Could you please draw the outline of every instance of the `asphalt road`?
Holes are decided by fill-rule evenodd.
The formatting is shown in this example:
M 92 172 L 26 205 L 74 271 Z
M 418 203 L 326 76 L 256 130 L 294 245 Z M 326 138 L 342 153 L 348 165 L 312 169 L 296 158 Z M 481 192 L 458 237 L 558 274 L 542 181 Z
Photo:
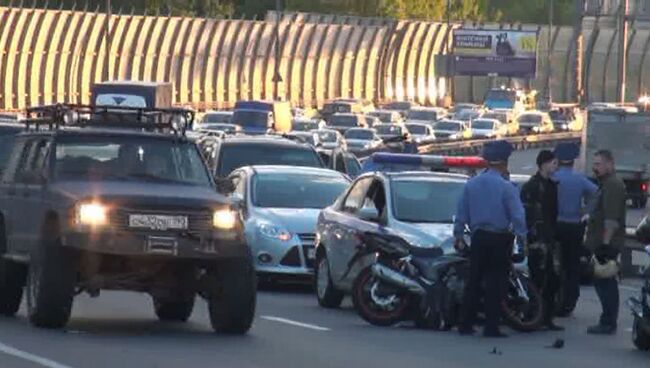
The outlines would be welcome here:
M 99 368 L 121 368 L 234 367 L 238 368 L 267 367 L 478 367 L 568 367 L 573 366 L 596 367 L 648 367 L 650 353 L 637 352 L 630 343 L 631 316 L 622 309 L 620 327 L 616 336 L 590 336 L 585 334 L 585 328 L 596 320 L 598 305 L 593 289 L 584 287 L 582 299 L 574 316 L 560 321 L 568 330 L 560 333 L 543 332 L 524 334 L 509 331 L 510 338 L 497 340 L 478 337 L 462 337 L 453 332 L 439 332 L 418 330 L 407 324 L 391 328 L 369 326 L 357 316 L 346 301 L 343 310 L 326 310 L 319 308 L 309 290 L 293 287 L 259 292 L 257 319 L 248 336 L 239 337 L 214 335 L 210 330 L 205 303 L 198 303 L 190 322 L 186 324 L 162 324 L 155 319 L 149 298 L 143 295 L 118 292 L 105 292 L 96 300 L 83 295 L 76 299 L 72 319 L 66 331 L 49 331 L 35 329 L 26 322 L 24 308 L 16 319 L 0 319 L 0 367 Z M 559 338 L 565 339 L 565 347 L 560 350 L 546 348 Z M 622 296 L 627 298 L 634 288 L 625 287 Z
M 630 340 L 631 317 L 622 302 L 619 331 L 615 336 L 590 336 L 585 333 L 586 328 L 596 321 L 600 308 L 592 287 L 583 287 L 579 306 L 571 318 L 557 320 L 568 329 L 561 333 L 542 332 L 523 334 L 511 331 L 508 339 L 493 340 L 480 337 L 462 337 L 453 332 L 420 331 L 407 324 L 391 328 L 381 328 L 368 325 L 355 314 L 347 299 L 342 310 L 326 310 L 319 308 L 309 288 L 282 287 L 269 291 L 261 291 L 258 295 L 258 306 L 255 324 L 248 335 L 239 337 L 216 335 L 211 331 L 205 302 L 198 302 L 190 321 L 185 324 L 168 324 L 157 322 L 149 296 L 140 294 L 104 291 L 98 299 L 82 295 L 75 300 L 72 318 L 67 330 L 41 330 L 31 327 L 26 319 L 24 305 L 16 319 L 0 318 L 0 368 L 25 368 L 36 367 L 59 368 L 130 368 L 225 367 L 229 368 L 278 367 L 374 367 L 502 367 L 507 366 L 532 368 L 541 367 L 649 367 L 650 354 L 635 350 Z M 533 173 L 536 151 L 516 152 L 511 163 L 513 173 Z M 638 280 L 628 281 L 622 288 L 621 302 L 632 295 L 639 286 Z M 562 350 L 546 348 L 559 338 L 566 340 Z M 629 223 L 633 223 L 644 211 L 630 211 Z

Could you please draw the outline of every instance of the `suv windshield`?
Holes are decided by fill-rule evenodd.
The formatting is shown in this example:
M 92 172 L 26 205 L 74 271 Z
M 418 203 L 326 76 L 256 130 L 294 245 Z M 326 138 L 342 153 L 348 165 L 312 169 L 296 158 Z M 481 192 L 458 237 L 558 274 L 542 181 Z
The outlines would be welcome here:
M 330 120 L 329 124 L 333 126 L 346 127 L 354 127 L 358 126 L 358 120 L 356 116 L 339 116 L 335 115 L 330 118 Z
M 193 143 L 176 141 L 169 139 L 136 138 L 132 137 L 98 137 L 79 136 L 75 137 L 61 137 L 56 141 L 55 174 L 58 180 L 129 180 L 207 186 L 211 186 L 211 180 L 197 148 Z
M 439 122 L 435 124 L 435 129 L 439 130 L 454 131 L 460 131 L 461 129 L 461 124 L 454 122 L 448 122 L 442 121 L 444 122 Z
M 436 182 L 421 180 L 394 180 L 391 184 L 392 197 L 394 217 L 400 221 L 420 223 L 453 223 L 453 218 L 463 189 L 464 183 L 460 181 L 456 182 Z
M 232 124 L 239 125 L 243 127 L 248 127 L 267 128 L 269 124 L 269 116 L 268 112 L 264 111 L 246 110 L 237 110 L 233 113 L 232 120 Z
M 372 140 L 374 136 L 373 132 L 369 130 L 355 129 L 350 130 L 346 131 L 345 135 L 344 135 L 346 139 L 355 139 L 368 140 Z
M 224 177 L 231 173 L 234 170 L 244 166 L 255 165 L 282 165 L 297 166 L 316 167 L 320 168 L 324 166 L 318 155 L 312 148 L 299 145 L 293 146 L 268 143 L 247 143 L 239 144 L 234 143 L 224 143 L 219 154 L 219 161 L 217 169 L 217 176 Z
M 337 177 L 331 175 L 280 173 L 275 174 L 269 173 L 256 174 L 253 180 L 252 201 L 255 206 L 269 208 L 309 208 L 322 209 L 332 204 L 336 199 L 348 186 L 348 181 L 341 176 Z M 318 192 L 318 196 L 313 194 Z

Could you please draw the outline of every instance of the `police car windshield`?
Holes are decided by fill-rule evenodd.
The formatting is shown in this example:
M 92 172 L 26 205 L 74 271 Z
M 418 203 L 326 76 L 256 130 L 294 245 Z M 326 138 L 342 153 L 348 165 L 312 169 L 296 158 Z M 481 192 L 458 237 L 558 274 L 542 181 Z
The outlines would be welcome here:
M 323 167 L 322 162 L 315 151 L 309 147 L 297 145 L 295 146 L 260 143 L 250 144 L 224 144 L 219 154 L 219 161 L 217 169 L 217 176 L 222 177 L 226 176 L 236 169 L 244 166 L 255 165 L 281 165 L 315 167 Z
M 126 137 L 84 137 L 61 137 L 57 140 L 55 156 L 55 173 L 57 180 L 128 181 L 145 181 L 149 182 L 182 184 L 204 186 L 211 186 L 211 180 L 195 144 L 164 139 L 149 139 Z
M 307 208 L 322 209 L 332 204 L 336 199 L 348 186 L 348 181 L 341 176 L 328 175 L 288 173 L 257 173 L 253 179 L 252 200 L 255 207 L 272 208 Z
M 345 138 L 350 139 L 371 140 L 373 139 L 374 135 L 372 131 L 371 130 L 363 129 L 351 129 L 345 132 Z
M 437 123 L 436 122 L 435 129 L 439 130 L 456 131 L 460 131 L 461 129 L 461 124 L 454 122 L 442 121 Z
M 438 115 L 436 111 L 410 110 L 407 115 L 407 119 L 412 120 L 434 121 L 436 121 Z
M 437 181 L 405 179 L 398 179 L 391 182 L 391 192 L 394 217 L 399 221 L 419 223 L 452 223 L 463 188 L 464 181 Z

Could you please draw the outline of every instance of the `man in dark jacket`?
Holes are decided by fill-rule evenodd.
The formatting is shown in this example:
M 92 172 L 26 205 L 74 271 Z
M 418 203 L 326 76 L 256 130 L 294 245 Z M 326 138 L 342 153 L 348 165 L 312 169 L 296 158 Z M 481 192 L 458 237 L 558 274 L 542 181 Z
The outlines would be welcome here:
M 548 150 L 542 150 L 537 157 L 538 172 L 522 187 L 521 197 L 526 213 L 526 218 L 528 229 L 529 259 L 529 266 L 533 282 L 542 293 L 544 306 L 544 314 L 543 327 L 549 330 L 564 330 L 553 322 L 555 298 L 559 288 L 559 279 L 554 260 L 554 254 L 558 208 L 557 198 L 558 194 L 557 183 L 550 178 L 557 168 L 557 161 L 553 153 Z

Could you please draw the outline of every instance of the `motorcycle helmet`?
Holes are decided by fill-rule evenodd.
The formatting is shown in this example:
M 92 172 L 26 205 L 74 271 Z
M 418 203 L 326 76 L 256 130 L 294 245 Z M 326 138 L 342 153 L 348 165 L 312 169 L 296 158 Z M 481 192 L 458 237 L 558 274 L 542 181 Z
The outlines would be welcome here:
M 615 277 L 619 272 L 619 265 L 617 261 L 612 259 L 608 259 L 602 263 L 598 260 L 596 256 L 592 256 L 591 263 L 593 270 L 593 274 L 594 278 L 598 278 L 603 279 Z

